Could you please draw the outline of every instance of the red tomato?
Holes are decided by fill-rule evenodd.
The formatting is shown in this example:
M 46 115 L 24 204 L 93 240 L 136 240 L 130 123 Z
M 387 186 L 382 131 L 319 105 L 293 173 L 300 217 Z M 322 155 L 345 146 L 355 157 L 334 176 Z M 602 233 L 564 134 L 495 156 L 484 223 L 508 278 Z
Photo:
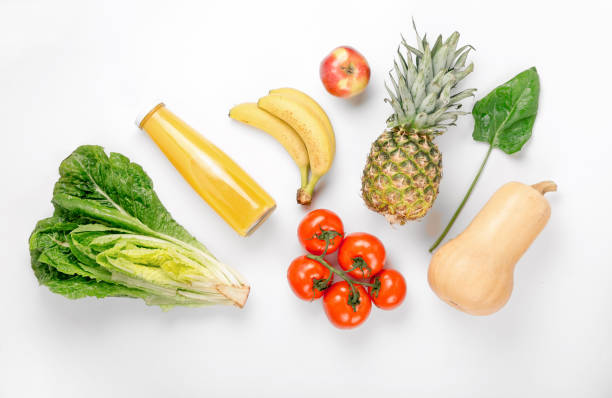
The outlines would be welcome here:
M 360 285 L 354 285 L 359 294 L 359 302 L 354 309 L 349 303 L 349 295 L 351 291 L 349 284 L 345 281 L 334 283 L 334 284 L 326 290 L 323 300 L 324 309 L 328 318 L 332 324 L 338 328 L 344 329 L 348 329 L 356 327 L 363 323 L 368 317 L 372 308 L 371 300 L 364 288 Z
M 298 237 L 301 244 L 309 253 L 316 255 L 321 255 L 325 249 L 325 240 L 319 238 L 323 238 L 327 235 L 331 241 L 326 254 L 334 253 L 342 241 L 342 237 L 344 233 L 343 224 L 339 217 L 332 211 L 324 209 L 317 209 L 308 213 L 300 223 L 298 227 Z M 333 231 L 331 232 L 323 232 L 325 231 Z
M 346 235 L 338 252 L 338 261 L 340 266 L 346 271 L 361 263 L 364 269 L 357 268 L 353 270 L 348 274 L 357 279 L 369 278 L 383 269 L 386 259 L 386 252 L 384 246 L 381 241 L 374 236 L 366 233 L 354 233 Z
M 315 289 L 313 290 L 314 279 L 320 280 L 324 280 L 329 277 L 330 273 L 329 269 L 317 261 L 304 256 L 301 256 L 293 260 L 288 269 L 287 276 L 290 286 L 298 298 L 305 300 L 312 300 L 320 298 L 323 294 L 322 290 Z M 323 282 L 317 282 L 322 285 Z
M 377 278 L 380 282 L 380 288 L 376 291 L 372 292 L 373 288 L 369 286 L 368 290 L 372 300 L 377 307 L 386 310 L 390 310 L 399 306 L 404 300 L 406 293 L 406 285 L 405 280 L 401 274 L 397 271 L 392 269 L 384 269 L 371 279 L 370 283 L 375 283 Z

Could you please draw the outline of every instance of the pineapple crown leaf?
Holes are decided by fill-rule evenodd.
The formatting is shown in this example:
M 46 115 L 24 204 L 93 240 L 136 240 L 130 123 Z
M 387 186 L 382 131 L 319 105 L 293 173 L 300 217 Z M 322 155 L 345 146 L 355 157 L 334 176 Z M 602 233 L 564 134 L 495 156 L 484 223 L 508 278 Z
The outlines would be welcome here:
M 385 84 L 389 97 L 386 101 L 392 106 L 394 112 L 387 120 L 388 128 L 402 128 L 406 130 L 418 130 L 438 134 L 444 132 L 448 126 L 453 125 L 457 118 L 466 113 L 457 111 L 462 106 L 458 103 L 465 98 L 474 96 L 476 89 L 467 89 L 460 92 L 452 92 L 458 83 L 474 70 L 473 62 L 466 65 L 468 53 L 475 48 L 469 44 L 456 49 L 461 35 L 455 31 L 445 41 L 440 34 L 431 48 L 426 35 L 420 36 L 413 18 L 413 27 L 416 35 L 417 47 L 410 46 L 402 34 L 397 51 L 397 57 L 389 74 L 392 89 Z M 403 46 L 405 55 L 401 51 Z

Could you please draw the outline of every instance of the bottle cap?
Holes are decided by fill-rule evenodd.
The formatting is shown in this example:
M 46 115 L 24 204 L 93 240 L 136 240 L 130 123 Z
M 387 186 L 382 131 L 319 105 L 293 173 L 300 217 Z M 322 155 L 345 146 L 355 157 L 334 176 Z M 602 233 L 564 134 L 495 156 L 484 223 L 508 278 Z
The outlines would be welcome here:
M 145 120 L 149 116 L 155 111 L 161 107 L 166 105 L 164 103 L 158 100 L 154 100 L 147 104 L 148 106 L 145 108 L 143 107 L 141 112 L 138 113 L 135 122 L 136 126 L 140 129 L 142 125 Z

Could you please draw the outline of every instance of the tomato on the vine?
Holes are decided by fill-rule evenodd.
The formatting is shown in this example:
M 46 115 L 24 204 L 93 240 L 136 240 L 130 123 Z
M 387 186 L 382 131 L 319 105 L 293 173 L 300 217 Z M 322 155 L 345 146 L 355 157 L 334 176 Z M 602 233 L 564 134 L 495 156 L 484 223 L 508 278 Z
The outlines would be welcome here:
M 386 252 L 384 246 L 380 240 L 371 234 L 363 233 L 352 233 L 345 236 L 338 253 L 338 262 L 344 271 L 352 270 L 348 274 L 355 278 L 360 279 L 368 278 L 376 274 L 382 270 L 386 261 Z
M 382 271 L 373 277 L 370 281 L 371 284 L 380 284 L 376 289 L 372 287 L 367 287 L 372 300 L 377 307 L 386 310 L 390 310 L 399 306 L 403 301 L 406 295 L 406 285 L 404 277 L 397 271 L 393 269 L 383 269 Z
M 297 231 L 299 240 L 302 246 L 310 253 L 316 255 L 320 255 L 324 252 L 326 244 L 325 237 L 330 241 L 327 251 L 327 255 L 337 250 L 340 245 L 344 231 L 341 219 L 332 211 L 325 209 L 317 209 L 308 213 L 300 223 Z
M 351 287 L 345 280 L 334 284 L 326 290 L 323 300 L 323 306 L 327 316 L 331 323 L 335 326 L 342 329 L 347 329 L 356 327 L 363 323 L 368 318 L 372 306 L 370 297 L 361 285 L 353 285 L 359 294 L 358 298 L 351 295 Z
M 298 298 L 305 300 L 312 300 L 320 298 L 323 294 L 323 290 L 328 286 L 324 283 L 330 275 L 330 270 L 316 260 L 311 259 L 306 256 L 300 256 L 293 260 L 288 269 L 287 276 L 290 286 Z

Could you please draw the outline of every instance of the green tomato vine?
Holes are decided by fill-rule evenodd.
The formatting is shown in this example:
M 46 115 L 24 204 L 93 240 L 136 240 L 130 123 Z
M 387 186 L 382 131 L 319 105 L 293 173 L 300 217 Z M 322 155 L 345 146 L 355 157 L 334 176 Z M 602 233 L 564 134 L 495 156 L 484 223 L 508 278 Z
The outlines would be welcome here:
M 357 311 L 356 307 L 360 304 L 361 300 L 359 292 L 354 285 L 366 286 L 371 288 L 371 294 L 377 296 L 381 285 L 379 278 L 375 277 L 373 283 L 353 279 L 349 276 L 349 272 L 360 269 L 364 275 L 371 276 L 371 269 L 364 259 L 360 257 L 354 258 L 352 267 L 346 271 L 331 265 L 324 258 L 329 248 L 332 239 L 343 235 L 335 231 L 325 231 L 321 230 L 321 232 L 313 236 L 313 238 L 320 239 L 325 241 L 325 247 L 322 255 L 316 255 L 308 254 L 306 257 L 318 262 L 329 270 L 331 274 L 326 278 L 313 278 L 313 290 L 317 290 L 322 292 L 330 286 L 334 275 L 338 275 L 342 279 L 347 282 L 351 290 L 348 297 L 347 302 L 352 308 L 355 313 Z

